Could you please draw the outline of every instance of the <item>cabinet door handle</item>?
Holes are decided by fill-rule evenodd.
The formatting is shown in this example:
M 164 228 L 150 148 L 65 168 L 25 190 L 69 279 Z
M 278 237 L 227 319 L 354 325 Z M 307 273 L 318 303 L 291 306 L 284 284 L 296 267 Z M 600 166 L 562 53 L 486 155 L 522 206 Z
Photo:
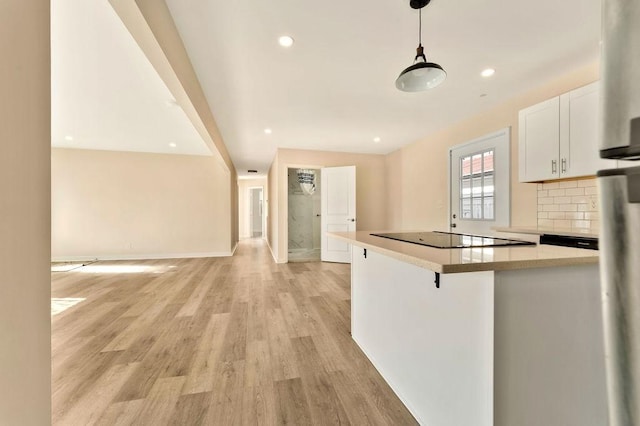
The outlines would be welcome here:
M 567 171 L 567 160 L 564 158 L 562 158 L 561 163 L 561 169 L 562 173 L 566 173 Z
M 554 175 L 557 171 L 557 164 L 556 160 L 551 160 L 552 175 L 553 173 Z

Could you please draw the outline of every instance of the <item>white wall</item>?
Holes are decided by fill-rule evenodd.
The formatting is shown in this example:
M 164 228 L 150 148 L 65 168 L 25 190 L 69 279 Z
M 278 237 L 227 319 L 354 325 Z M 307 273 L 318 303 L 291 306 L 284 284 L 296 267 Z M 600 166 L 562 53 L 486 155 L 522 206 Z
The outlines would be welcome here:
M 57 259 L 99 258 L 104 259 L 148 258 L 229 255 L 233 248 L 229 237 L 232 227 L 232 198 L 229 170 L 214 157 L 64 149 L 52 149 L 52 258 Z
M 1 0 L 0 5 L 0 95 L 0 173 L 0 425 L 45 425 L 50 423 L 51 359 L 50 334 L 50 131 L 50 1 Z
M 238 179 L 238 213 L 240 238 L 251 238 L 250 207 L 249 199 L 250 195 L 250 188 L 254 188 L 259 187 L 263 188 L 263 200 L 266 200 L 267 190 L 267 178 L 258 178 L 254 179 Z M 263 206 L 263 221 L 264 223 L 267 213 L 266 206 Z

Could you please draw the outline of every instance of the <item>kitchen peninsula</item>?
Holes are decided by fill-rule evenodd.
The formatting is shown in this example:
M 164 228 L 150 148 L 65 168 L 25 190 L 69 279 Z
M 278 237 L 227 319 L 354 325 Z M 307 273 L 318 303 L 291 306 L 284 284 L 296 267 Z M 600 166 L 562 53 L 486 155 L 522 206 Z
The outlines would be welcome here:
M 440 249 L 373 236 L 369 231 L 328 234 L 352 245 L 352 337 L 420 423 L 426 425 L 526 426 L 531 425 L 604 425 L 607 418 L 597 251 L 544 245 Z

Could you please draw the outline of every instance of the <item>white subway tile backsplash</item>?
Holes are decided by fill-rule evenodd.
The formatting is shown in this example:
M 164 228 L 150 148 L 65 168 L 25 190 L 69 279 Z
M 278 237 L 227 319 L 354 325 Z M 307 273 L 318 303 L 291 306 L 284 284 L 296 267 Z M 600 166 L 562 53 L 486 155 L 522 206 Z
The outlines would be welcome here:
M 559 188 L 574 188 L 578 187 L 578 185 L 577 181 L 561 181 L 563 182 L 559 182 Z
M 558 228 L 569 229 L 572 227 L 572 221 L 568 220 L 554 220 L 554 228 Z
M 589 229 L 591 226 L 591 221 L 585 220 L 574 220 L 572 223 L 572 228 L 583 228 Z
M 553 189 L 548 191 L 548 196 L 550 197 L 565 196 L 565 189 Z
M 543 198 L 538 198 L 538 204 L 543 204 L 541 205 L 550 204 L 554 204 L 554 198 L 552 197 L 541 197 Z
M 586 196 L 573 196 L 575 197 L 571 197 L 571 201 L 570 202 L 574 204 L 585 204 L 590 202 L 590 198 Z
M 566 189 L 566 195 L 569 196 L 578 196 L 585 195 L 585 188 L 569 188 L 571 189 Z
M 585 195 L 597 195 L 598 191 L 597 192 L 597 187 L 588 187 L 586 188 L 585 189 Z
M 572 202 L 572 201 L 571 197 L 568 197 L 564 196 L 562 197 L 554 197 L 554 203 L 552 204 L 568 204 Z
M 565 212 L 549 212 L 548 214 L 548 218 L 551 219 L 565 219 Z
M 590 179 L 586 179 L 577 181 L 578 185 L 578 187 L 596 187 L 597 185 L 596 179 L 594 178 Z
M 572 229 L 589 230 L 597 234 L 599 227 L 599 213 L 597 183 L 595 178 L 538 184 L 538 226 L 560 229 Z
M 578 205 L 574 204 L 562 204 L 557 206 L 559 206 L 559 211 L 573 212 L 578 211 Z

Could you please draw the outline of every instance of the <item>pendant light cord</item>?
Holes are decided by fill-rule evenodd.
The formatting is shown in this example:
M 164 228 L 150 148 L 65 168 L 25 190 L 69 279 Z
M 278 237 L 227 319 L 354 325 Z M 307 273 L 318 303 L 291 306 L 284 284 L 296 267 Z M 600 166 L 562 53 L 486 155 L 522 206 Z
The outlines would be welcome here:
M 417 49 L 417 53 L 414 61 L 418 61 L 418 59 L 422 59 L 422 62 L 427 62 L 426 57 L 424 54 L 424 50 L 422 44 L 422 9 L 419 9 L 419 45 Z
M 421 41 L 422 25 L 422 18 L 421 20 L 422 14 L 422 9 L 423 8 L 419 9 L 419 45 L 421 45 Z

